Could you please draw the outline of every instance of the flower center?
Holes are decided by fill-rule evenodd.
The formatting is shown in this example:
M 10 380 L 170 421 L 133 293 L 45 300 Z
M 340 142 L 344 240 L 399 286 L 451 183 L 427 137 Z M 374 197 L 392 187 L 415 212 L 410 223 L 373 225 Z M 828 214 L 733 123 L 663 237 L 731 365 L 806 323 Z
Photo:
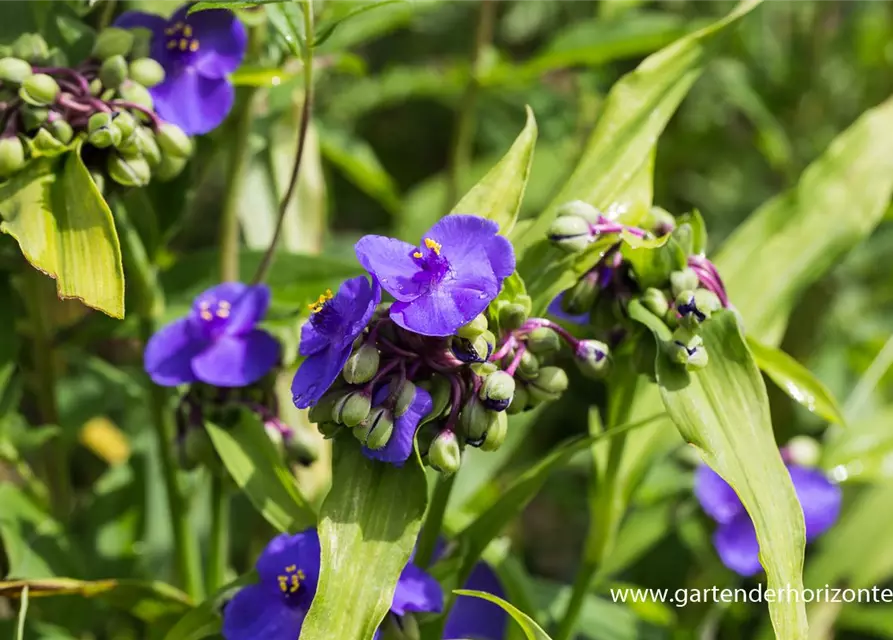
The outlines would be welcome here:
M 412 257 L 422 270 L 413 277 L 413 280 L 427 282 L 429 287 L 435 285 L 440 282 L 449 270 L 449 264 L 445 257 L 441 255 L 442 245 L 436 241 L 430 238 L 425 238 L 423 242 L 424 247 L 412 253 Z
M 284 573 L 277 576 L 279 587 L 281 592 L 286 598 L 298 592 L 302 583 L 306 578 L 305 573 L 295 565 L 289 565 L 284 568 Z
M 435 254 L 436 256 L 440 256 L 440 252 L 442 247 L 440 243 L 437 242 L 430 238 L 425 238 L 424 241 L 425 247 Z M 413 257 L 417 259 L 423 258 L 423 254 L 422 251 L 417 251 L 413 253 Z
M 331 302 L 334 296 L 331 289 L 327 289 L 324 294 L 320 295 L 317 301 L 308 305 L 311 312 L 310 321 L 319 332 L 326 336 L 333 336 L 341 330 L 341 317 L 335 307 Z
M 224 300 L 213 300 L 201 300 L 198 305 L 198 314 L 201 321 L 200 324 L 202 332 L 207 336 L 212 338 L 218 335 L 220 332 L 228 323 L 232 308 L 231 302 Z
M 193 29 L 189 24 L 179 21 L 165 28 L 166 44 L 166 49 L 171 52 L 192 53 L 199 51 L 200 47 L 200 43 L 199 39 L 193 37 Z
M 333 294 L 331 289 L 326 289 L 325 293 L 320 295 L 317 301 L 308 305 L 308 307 L 312 314 L 316 314 L 323 310 L 327 302 L 333 298 Z

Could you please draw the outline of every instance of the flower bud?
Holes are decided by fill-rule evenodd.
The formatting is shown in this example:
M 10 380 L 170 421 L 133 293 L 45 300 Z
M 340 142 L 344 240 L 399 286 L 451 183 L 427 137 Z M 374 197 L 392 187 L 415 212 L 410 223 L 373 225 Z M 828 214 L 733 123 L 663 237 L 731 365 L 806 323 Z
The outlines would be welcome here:
M 682 291 L 694 291 L 699 285 L 699 280 L 696 272 L 692 269 L 688 267 L 680 271 L 675 271 L 670 274 L 671 289 L 674 296 L 678 296 Z
M 525 384 L 517 384 L 512 401 L 505 412 L 508 414 L 513 415 L 521 413 L 527 409 L 529 401 L 529 393 Z
M 493 335 L 489 331 L 485 331 L 472 340 L 453 336 L 450 341 L 450 349 L 454 356 L 463 362 L 467 363 L 482 362 L 486 361 L 492 353 L 492 345 L 487 339 L 486 334 Z
M 694 291 L 688 290 L 679 293 L 676 298 L 675 303 L 675 309 L 679 319 L 679 324 L 683 327 L 691 329 L 695 329 L 709 317 L 709 316 L 697 307 Z
M 99 77 L 104 86 L 107 88 L 117 89 L 128 78 L 128 65 L 126 59 L 121 55 L 116 55 L 108 58 L 102 63 L 99 72 Z
M 677 363 L 686 365 L 686 369 L 690 369 L 694 370 L 703 368 L 707 365 L 708 359 L 707 351 L 703 344 L 703 339 L 699 336 L 688 329 L 681 327 L 673 333 L 672 340 L 666 345 L 670 358 Z
M 403 381 L 402 385 L 397 395 L 393 411 L 395 417 L 398 418 L 404 415 L 409 409 L 416 396 L 416 385 L 410 381 Z M 394 380 L 391 385 L 397 384 L 400 381 Z
M 0 82 L 18 85 L 22 83 L 26 78 L 32 75 L 32 66 L 26 61 L 18 58 L 6 57 L 0 60 Z
M 455 434 L 449 430 L 443 430 L 433 440 L 428 450 L 428 462 L 431 467 L 447 475 L 451 475 L 459 470 L 461 463 L 462 456 L 460 446 Z
M 659 237 L 671 232 L 676 226 L 676 220 L 674 216 L 663 208 L 657 207 L 652 207 L 649 211 L 646 217 L 645 226 L 654 231 L 655 235 Z
M 535 379 L 539 372 L 539 359 L 532 353 L 528 350 L 523 353 L 520 360 L 519 365 L 516 371 L 517 375 L 524 380 L 531 380 Z
M 0 179 L 4 179 L 15 173 L 23 167 L 25 163 L 25 151 L 24 146 L 18 137 L 10 137 L 0 138 Z
M 134 133 L 137 123 L 134 117 L 128 111 L 116 111 L 112 116 L 111 121 L 113 126 L 119 129 L 122 140 L 127 140 Z
M 468 368 L 477 376 L 482 379 L 483 379 L 499 370 L 499 368 L 495 363 L 489 362 L 485 362 L 481 363 L 472 363 Z
M 539 374 L 535 380 L 530 383 L 529 388 L 530 394 L 532 399 L 537 402 L 544 402 L 558 399 L 567 388 L 569 383 L 567 375 L 564 370 L 559 367 L 553 366 L 548 366 L 540 369 Z
M 484 451 L 496 451 L 503 443 L 507 435 L 508 425 L 508 416 L 504 413 L 498 413 L 488 429 L 483 441 L 480 445 L 480 449 Z
M 467 340 L 473 340 L 479 336 L 484 331 L 488 329 L 488 322 L 486 316 L 483 314 L 479 314 L 472 321 L 461 327 L 456 331 L 456 335 Z
M 527 321 L 528 315 L 528 310 L 524 305 L 517 303 L 509 303 L 502 306 L 499 312 L 499 322 L 500 326 L 503 330 L 510 331 L 518 329 Z
M 115 127 L 110 125 L 97 128 L 88 134 L 87 141 L 96 148 L 106 148 L 119 145 L 121 141 L 121 132 Z
M 170 180 L 180 174 L 188 161 L 182 158 L 175 158 L 165 154 L 161 156 L 159 164 L 155 167 L 154 174 L 159 180 L 164 181 Z M 147 155 L 147 160 L 151 163 L 151 157 Z
M 337 422 L 347 427 L 352 428 L 358 426 L 366 419 L 370 412 L 371 408 L 371 397 L 367 394 L 360 391 L 354 391 L 346 394 L 336 402 L 332 410 L 332 419 Z
M 511 404 L 516 385 L 513 377 L 504 371 L 496 371 L 485 378 L 484 382 L 479 392 L 479 396 L 487 408 L 499 412 L 504 411 Z
M 389 411 L 382 407 L 375 407 L 364 422 L 351 431 L 357 439 L 368 448 L 374 450 L 378 450 L 385 447 L 393 434 L 394 426 L 394 421 Z
M 32 150 L 48 154 L 53 154 L 65 151 L 65 145 L 54 137 L 47 128 L 40 128 L 31 141 Z
M 561 341 L 557 333 L 549 327 L 539 327 L 531 331 L 527 339 L 527 347 L 534 355 L 545 355 L 559 350 L 561 345 Z
M 97 37 L 92 52 L 92 56 L 101 60 L 105 60 L 115 56 L 127 56 L 130 52 L 134 43 L 134 35 L 129 30 L 113 27 L 108 27 L 100 32 Z
M 713 313 L 722 309 L 722 303 L 718 296 L 712 291 L 700 288 L 695 290 L 694 297 L 696 306 L 709 318 Z
M 102 112 L 92 114 L 88 121 L 87 128 L 88 133 L 92 133 L 101 128 L 110 126 L 112 120 L 112 116 L 110 113 Z
M 71 142 L 74 134 L 73 129 L 67 121 L 61 118 L 57 118 L 46 126 L 56 140 L 65 145 Z
M 558 209 L 557 214 L 559 217 L 566 216 L 575 216 L 583 219 L 588 222 L 593 224 L 597 223 L 601 212 L 595 207 L 583 201 L 575 200 L 564 204 Z
M 345 380 L 351 384 L 362 384 L 370 381 L 378 371 L 380 362 L 380 355 L 378 350 L 374 345 L 367 342 L 354 351 L 345 363 L 342 374 Z
M 38 63 L 42 63 L 49 55 L 49 49 L 47 43 L 40 35 L 32 33 L 25 33 L 18 37 L 12 45 L 12 55 L 17 58 L 23 59 L 33 64 Z
M 118 89 L 121 98 L 127 101 L 149 109 L 154 109 L 154 103 L 148 90 L 142 85 L 133 81 L 132 79 L 127 79 L 123 81 Z
M 594 237 L 589 222 L 580 217 L 571 215 L 556 217 L 548 231 L 548 239 L 559 248 L 569 253 L 576 253 L 585 249 L 592 241 Z
M 38 128 L 48 121 L 49 111 L 47 108 L 24 105 L 20 112 L 22 119 L 22 123 L 24 131 L 32 131 Z
M 647 288 L 640 299 L 644 307 L 661 319 L 667 312 L 669 308 L 669 304 L 667 299 L 663 292 L 655 288 Z
M 173 124 L 169 123 L 164 123 L 159 128 L 157 132 L 157 140 L 159 145 L 163 152 L 174 157 L 183 158 L 187 158 L 191 155 L 193 147 L 191 139 L 180 128 Z
M 59 93 L 60 89 L 58 84 L 54 78 L 46 74 L 33 74 L 24 79 L 19 90 L 19 95 L 23 101 L 30 105 L 39 107 L 51 105 L 56 99 Z
M 89 84 L 89 89 L 90 95 L 94 97 L 98 97 L 102 93 L 104 89 L 101 80 L 98 78 L 94 78 Z
M 473 446 L 477 446 L 483 438 L 495 413 L 487 409 L 485 405 L 473 396 L 465 405 L 462 409 L 459 415 L 458 424 L 464 438 L 467 443 Z
M 608 367 L 609 361 L 608 356 L 609 352 L 609 348 L 606 344 L 596 340 L 580 340 L 575 350 L 575 362 L 582 373 L 588 377 L 596 379 L 602 378 Z
M 815 467 L 818 463 L 821 457 L 821 450 L 820 446 L 816 440 L 808 436 L 798 435 L 790 439 L 782 449 L 782 455 L 785 461 L 801 467 Z
M 566 313 L 574 315 L 589 313 L 593 307 L 600 291 L 597 276 L 594 274 L 587 274 L 562 296 L 561 303 L 562 308 Z
M 329 439 L 333 438 L 345 427 L 331 420 L 328 420 L 317 423 L 317 428 L 319 432 L 324 438 Z
M 129 75 L 135 81 L 147 88 L 153 87 L 164 81 L 166 75 L 163 67 L 155 60 L 149 57 L 145 57 L 131 61 L 129 68 Z
M 161 164 L 162 160 L 162 155 L 159 147 L 155 139 L 154 133 L 147 127 L 141 126 L 137 126 L 133 134 L 138 152 L 142 154 L 153 168 Z M 180 169 L 186 162 L 178 158 L 177 160 L 181 162 Z
M 124 186 L 133 187 L 147 186 L 151 178 L 151 170 L 147 161 L 142 156 L 133 156 L 125 157 L 116 153 L 109 154 L 106 167 L 109 175 L 114 181 Z M 113 128 L 108 128 L 113 131 L 118 131 Z

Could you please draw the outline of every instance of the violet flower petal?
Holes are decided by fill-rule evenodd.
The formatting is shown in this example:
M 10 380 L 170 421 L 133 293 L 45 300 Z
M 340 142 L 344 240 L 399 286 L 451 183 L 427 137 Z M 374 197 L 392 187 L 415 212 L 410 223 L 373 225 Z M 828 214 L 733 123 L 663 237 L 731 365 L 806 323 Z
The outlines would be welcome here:
M 355 244 L 356 255 L 361 265 L 377 280 L 381 287 L 387 291 L 398 301 L 411 301 L 423 293 L 429 285 L 429 280 L 425 278 L 421 267 L 413 260 L 412 255 L 418 248 L 397 239 L 376 235 L 366 235 Z
M 722 524 L 728 523 L 743 513 L 746 515 L 743 505 L 732 487 L 715 472 L 706 465 L 700 465 L 695 472 L 694 492 L 705 512 L 718 522 Z
M 154 382 L 159 385 L 169 387 L 196 381 L 197 378 L 192 368 L 192 359 L 204 350 L 209 344 L 207 340 L 197 334 L 188 318 L 181 318 L 163 327 L 152 336 L 146 346 L 144 356 L 144 368 Z
M 189 136 L 207 133 L 214 129 L 223 122 L 234 104 L 234 89 L 227 79 L 207 77 L 191 66 L 185 66 L 175 70 L 168 70 L 169 75 L 164 82 L 150 89 L 156 112 L 161 118 L 178 126 Z
M 415 396 L 408 410 L 401 416 L 395 418 L 395 423 L 392 435 L 386 446 L 378 450 L 374 450 L 364 447 L 363 452 L 366 457 L 372 459 L 390 463 L 400 467 L 408 460 L 413 451 L 413 443 L 416 430 L 419 422 L 431 409 L 433 404 L 430 394 L 424 389 L 417 387 Z M 375 401 L 376 405 L 381 403 L 388 392 L 388 388 L 384 387 L 376 393 Z
M 220 336 L 204 351 L 192 360 L 192 367 L 198 379 L 208 384 L 220 387 L 240 387 L 254 383 L 268 373 L 278 363 L 280 352 L 280 345 L 273 337 L 264 331 L 256 329 L 242 336 Z
M 199 48 L 188 59 L 188 64 L 197 70 L 200 74 L 209 78 L 223 78 L 237 69 L 245 56 L 247 44 L 247 33 L 245 27 L 232 11 L 224 9 L 211 9 L 185 15 L 190 5 L 184 5 L 171 18 L 171 22 L 181 21 L 189 25 L 192 29 L 194 39 L 199 42 Z
M 239 591 L 223 610 L 223 625 L 222 634 L 225 640 L 256 640 L 260 638 L 267 640 L 293 640 L 298 637 L 306 612 L 304 607 L 290 606 L 284 601 L 281 593 L 277 587 L 269 585 L 249 585 Z
M 485 277 L 472 277 L 466 276 L 463 282 L 438 287 L 410 302 L 395 302 L 391 307 L 390 316 L 399 326 L 422 335 L 435 336 L 447 336 L 453 334 L 460 327 L 472 320 L 483 311 L 498 293 L 495 280 Z
M 443 608 L 443 593 L 438 581 L 416 566 L 410 563 L 404 568 L 397 583 L 390 612 L 399 616 L 404 615 L 409 612 L 427 612 L 440 613 Z
M 747 512 L 742 512 L 728 522 L 720 525 L 713 538 L 714 545 L 724 565 L 743 576 L 750 576 L 759 572 L 762 568 L 759 559 L 759 547 L 754 526 Z
M 788 468 L 804 515 L 807 541 L 811 541 L 829 529 L 837 520 L 840 514 L 842 498 L 842 493 L 839 486 L 830 482 L 820 470 L 804 468 L 792 465 Z
M 476 597 L 458 596 L 452 609 L 448 615 L 444 630 L 443 640 L 464 640 L 470 638 L 477 640 L 504 640 L 508 618 L 506 612 L 496 604 Z M 478 562 L 462 588 L 486 592 L 501 598 L 505 598 L 505 592 L 496 574 L 490 566 L 483 562 Z
M 294 403 L 297 408 L 308 408 L 317 403 L 338 377 L 352 350 L 350 346 L 340 349 L 330 346 L 307 357 L 296 372 L 291 388 Z

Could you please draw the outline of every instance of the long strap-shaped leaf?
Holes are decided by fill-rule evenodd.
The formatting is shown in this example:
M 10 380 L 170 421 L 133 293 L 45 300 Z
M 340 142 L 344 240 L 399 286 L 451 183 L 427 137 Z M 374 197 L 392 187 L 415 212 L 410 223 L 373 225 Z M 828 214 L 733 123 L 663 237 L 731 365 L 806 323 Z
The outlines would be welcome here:
M 301 640 L 370 639 L 390 608 L 397 581 L 412 552 L 427 503 L 426 477 L 415 455 L 401 468 L 367 459 L 352 437 L 343 442 L 335 442 L 332 476 L 333 485 L 321 509 L 319 531 L 321 546 L 321 568 L 317 591 L 301 631 Z
M 733 311 L 721 311 L 703 325 L 702 335 L 710 359 L 707 368 L 690 373 L 661 354 L 656 359 L 657 378 L 663 401 L 671 418 L 684 438 L 697 448 L 705 462 L 733 487 L 753 520 L 760 547 L 760 558 L 767 575 L 769 588 L 801 590 L 805 532 L 802 512 L 789 475 L 780 456 L 774 437 L 765 385 L 753 357 L 747 347 Z M 777 637 L 786 640 L 806 639 L 807 624 L 804 604 L 791 598 L 770 602 L 769 609 Z M 630 304 L 630 315 L 650 328 L 661 341 L 669 338 L 666 326 L 637 302 Z

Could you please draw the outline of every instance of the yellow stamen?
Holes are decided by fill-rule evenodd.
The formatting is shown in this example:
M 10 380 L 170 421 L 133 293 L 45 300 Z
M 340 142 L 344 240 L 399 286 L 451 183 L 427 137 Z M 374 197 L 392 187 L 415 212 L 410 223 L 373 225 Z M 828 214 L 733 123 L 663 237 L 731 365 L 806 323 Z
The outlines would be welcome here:
M 418 259 L 421 258 L 422 258 L 422 253 L 419 251 L 417 251 L 412 254 L 413 257 Z
M 203 320 L 208 321 L 212 320 L 213 316 L 210 311 L 206 310 L 202 310 L 200 314 L 200 316 Z
M 430 238 L 425 238 L 424 241 L 426 247 L 431 250 L 437 255 L 440 255 L 441 247 L 442 245 Z
M 199 50 L 200 46 L 199 40 L 197 39 L 193 39 L 189 45 L 189 49 L 191 52 L 195 52 Z
M 171 50 L 177 47 L 177 41 L 175 40 L 169 40 L 167 44 L 167 49 Z
M 185 25 L 183 28 L 183 35 L 188 38 L 191 38 L 193 33 L 192 27 L 189 25 Z
M 320 311 L 324 307 L 326 302 L 334 297 L 334 295 L 331 289 L 327 289 L 324 294 L 320 294 L 316 302 L 307 305 L 309 310 L 310 308 L 311 313 L 316 313 Z
M 230 310 L 223 308 L 219 308 L 216 313 L 217 317 L 221 318 L 222 319 L 228 318 L 230 314 Z
M 189 45 L 189 41 L 187 39 L 183 38 L 179 40 L 179 47 L 181 51 L 186 51 Z
M 225 300 L 218 302 L 219 307 L 227 309 L 231 308 L 231 303 Z
M 295 572 L 297 569 L 296 565 L 292 564 L 294 565 L 290 565 L 285 568 L 285 571 L 289 573 Z

